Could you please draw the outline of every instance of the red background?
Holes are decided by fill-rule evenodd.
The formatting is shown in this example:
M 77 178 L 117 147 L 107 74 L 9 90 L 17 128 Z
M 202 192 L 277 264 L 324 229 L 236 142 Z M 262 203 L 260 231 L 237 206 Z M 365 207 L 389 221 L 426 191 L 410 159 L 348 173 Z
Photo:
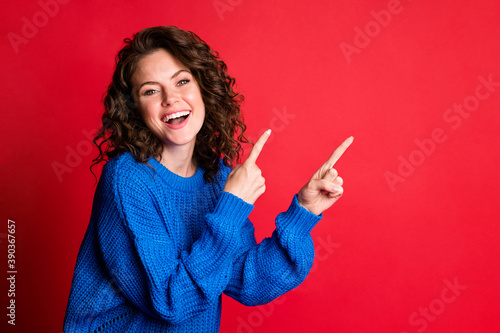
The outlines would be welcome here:
M 355 141 L 336 166 L 345 181 L 345 193 L 313 231 L 317 254 L 316 266 L 302 285 L 271 305 L 253 308 L 244 306 L 224 296 L 221 332 L 499 332 L 499 189 L 498 165 L 500 87 L 478 88 L 483 99 L 475 106 L 473 97 L 482 77 L 500 83 L 500 1 L 475 1 L 384 0 L 380 1 L 250 1 L 246 0 L 188 1 L 63 1 L 44 15 L 43 2 L 21 0 L 1 5 L 2 81 L 1 228 L 2 276 L 7 275 L 7 218 L 16 221 L 16 327 L 6 325 L 7 283 L 2 277 L 1 325 L 13 332 L 61 332 L 76 256 L 90 216 L 94 180 L 88 168 L 97 151 L 89 151 L 89 140 L 83 131 L 93 131 L 100 125 L 101 99 L 110 80 L 117 51 L 121 48 L 123 39 L 146 27 L 171 24 L 195 32 L 222 55 L 245 98 L 244 113 L 251 138 L 270 127 L 275 131 L 258 161 L 267 181 L 267 192 L 258 200 L 251 216 L 259 240 L 273 232 L 275 215 L 287 208 L 292 197 L 346 136 L 354 135 Z M 464 117 L 447 110 L 465 102 L 475 109 Z M 432 132 L 442 129 L 441 142 L 431 144 Z M 389 7 L 393 12 L 390 17 L 379 14 L 383 27 L 373 17 Z M 357 51 L 346 57 L 340 45 L 357 47 Z M 25 39 L 19 45 L 12 44 L 13 34 Z M 65 166 L 64 173 L 54 171 L 54 165 Z M 22 26 L 37 23 L 35 32 Z M 448 284 L 463 286 L 453 293 Z M 419 148 L 415 140 L 426 142 L 426 148 Z M 401 166 L 403 159 L 417 166 Z M 356 35 L 367 28 L 369 36 Z

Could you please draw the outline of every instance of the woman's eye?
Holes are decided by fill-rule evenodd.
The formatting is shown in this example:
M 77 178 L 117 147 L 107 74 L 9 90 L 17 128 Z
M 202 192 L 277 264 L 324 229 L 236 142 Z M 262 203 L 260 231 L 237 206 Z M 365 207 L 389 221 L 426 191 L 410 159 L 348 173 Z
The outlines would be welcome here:
M 181 80 L 178 82 L 179 87 L 180 86 L 187 84 L 190 80 L 186 79 L 185 79 Z
M 145 95 L 151 95 L 155 93 L 157 91 L 155 90 L 148 90 L 143 93 Z

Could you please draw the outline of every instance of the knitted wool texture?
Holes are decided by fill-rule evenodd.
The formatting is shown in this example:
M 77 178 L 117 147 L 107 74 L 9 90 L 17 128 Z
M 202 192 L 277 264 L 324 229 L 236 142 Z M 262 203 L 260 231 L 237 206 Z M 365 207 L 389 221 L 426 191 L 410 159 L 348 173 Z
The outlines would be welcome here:
M 90 221 L 78 254 L 64 324 L 64 332 L 219 332 L 221 312 L 221 294 L 225 293 L 243 304 L 253 306 L 267 303 L 299 285 L 304 280 L 313 264 L 314 250 L 310 231 L 321 218 L 299 206 L 295 195 L 288 210 L 276 217 L 276 229 L 270 237 L 257 244 L 254 235 L 254 228 L 248 217 L 254 206 L 222 190 L 230 170 L 221 163 L 220 170 L 213 184 L 203 179 L 204 170 L 199 168 L 193 177 L 183 178 L 171 172 L 155 159 L 148 160 L 155 172 L 148 166 L 135 161 L 131 154 L 125 153 L 106 163 L 96 189 Z

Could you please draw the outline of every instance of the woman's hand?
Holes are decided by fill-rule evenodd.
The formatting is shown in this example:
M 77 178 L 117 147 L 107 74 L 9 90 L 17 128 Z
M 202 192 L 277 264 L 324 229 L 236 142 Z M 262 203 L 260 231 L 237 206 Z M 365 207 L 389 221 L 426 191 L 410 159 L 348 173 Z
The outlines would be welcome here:
M 339 176 L 337 171 L 333 167 L 338 160 L 355 139 L 352 136 L 347 139 L 335 150 L 331 156 L 316 172 L 302 189 L 298 192 L 298 201 L 300 205 L 316 215 L 319 215 L 334 204 L 343 194 L 343 179 Z
M 258 197 L 265 192 L 265 180 L 262 176 L 260 168 L 256 165 L 256 161 L 264 145 L 270 136 L 271 130 L 269 129 L 258 139 L 248 157 L 243 164 L 236 166 L 228 176 L 226 183 L 223 190 L 232 194 L 240 198 L 250 204 L 254 204 Z

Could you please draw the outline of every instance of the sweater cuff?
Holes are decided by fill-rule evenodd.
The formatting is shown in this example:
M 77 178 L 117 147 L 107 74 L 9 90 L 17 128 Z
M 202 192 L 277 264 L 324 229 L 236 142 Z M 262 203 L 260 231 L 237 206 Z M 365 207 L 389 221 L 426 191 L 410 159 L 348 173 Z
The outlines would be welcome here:
M 286 212 L 279 214 L 276 220 L 276 225 L 277 229 L 281 232 L 292 233 L 299 237 L 303 237 L 309 235 L 312 230 L 317 223 L 323 218 L 323 214 L 317 215 L 309 211 L 303 207 L 298 203 L 297 195 L 294 195 L 292 202 L 290 206 Z
M 222 191 L 220 193 L 219 199 L 212 214 L 213 216 L 217 216 L 220 221 L 228 221 L 230 224 L 238 226 L 242 225 L 246 220 L 253 209 L 254 206 L 246 202 L 240 198 L 228 192 Z

